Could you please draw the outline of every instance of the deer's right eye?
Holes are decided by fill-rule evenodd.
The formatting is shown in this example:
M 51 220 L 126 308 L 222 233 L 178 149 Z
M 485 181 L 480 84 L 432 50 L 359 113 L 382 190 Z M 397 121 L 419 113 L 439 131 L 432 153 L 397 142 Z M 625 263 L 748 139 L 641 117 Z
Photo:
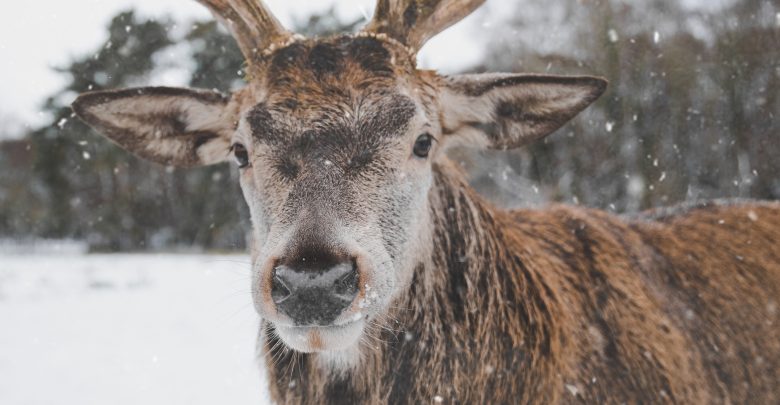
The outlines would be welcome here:
M 235 143 L 232 147 L 232 151 L 237 164 L 239 168 L 245 168 L 249 166 L 249 160 L 248 153 L 246 149 L 243 145 L 239 143 Z
M 428 157 L 429 153 L 431 149 L 434 138 L 430 134 L 426 133 L 419 136 L 416 141 L 413 148 L 413 152 L 417 157 L 424 158 Z

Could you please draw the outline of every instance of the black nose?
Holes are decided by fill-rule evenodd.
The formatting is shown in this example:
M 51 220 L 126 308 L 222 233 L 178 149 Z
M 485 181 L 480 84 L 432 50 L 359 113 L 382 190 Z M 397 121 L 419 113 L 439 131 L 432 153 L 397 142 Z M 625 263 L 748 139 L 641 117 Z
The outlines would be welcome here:
M 354 261 L 349 261 L 325 266 L 306 266 L 301 263 L 295 266 L 285 265 L 277 266 L 274 271 L 271 294 L 278 311 L 290 317 L 298 326 L 324 326 L 331 325 L 352 303 L 357 295 L 359 278 Z

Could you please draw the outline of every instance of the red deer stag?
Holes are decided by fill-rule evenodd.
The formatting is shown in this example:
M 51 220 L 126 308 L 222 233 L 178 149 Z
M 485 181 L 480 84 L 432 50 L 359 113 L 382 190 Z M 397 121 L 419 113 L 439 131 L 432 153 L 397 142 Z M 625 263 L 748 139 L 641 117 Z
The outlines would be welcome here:
M 443 151 L 456 142 L 494 149 L 517 148 L 551 134 L 601 95 L 607 83 L 599 78 L 500 74 L 444 76 L 416 68 L 415 55 L 428 39 L 472 12 L 485 0 L 378 0 L 374 19 L 360 33 L 309 40 L 286 31 L 258 0 L 200 0 L 225 24 L 237 41 L 248 63 L 248 86 L 228 96 L 211 91 L 155 87 L 86 93 L 72 107 L 84 121 L 135 155 L 166 165 L 195 166 L 235 160 L 253 224 L 252 258 L 253 298 L 263 322 L 259 343 L 275 401 L 290 404 L 357 403 L 551 404 L 556 403 L 780 403 L 780 205 L 776 202 L 711 202 L 623 217 L 591 209 L 557 205 L 541 210 L 502 211 L 474 193 Z

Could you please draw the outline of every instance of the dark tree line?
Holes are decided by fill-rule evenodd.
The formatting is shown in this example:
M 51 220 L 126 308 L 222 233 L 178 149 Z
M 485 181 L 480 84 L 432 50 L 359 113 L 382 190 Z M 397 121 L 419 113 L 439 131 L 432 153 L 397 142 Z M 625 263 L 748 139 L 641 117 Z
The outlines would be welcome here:
M 530 148 L 507 154 L 505 162 L 517 178 L 503 186 L 501 179 L 487 181 L 508 206 L 550 200 L 573 202 L 624 212 L 689 200 L 724 197 L 780 199 L 780 98 L 780 5 L 769 1 L 742 0 L 724 9 L 710 10 L 684 9 L 680 2 L 661 1 L 633 2 L 594 0 L 586 2 L 556 1 L 541 3 L 528 1 L 508 26 L 500 27 L 494 35 L 510 41 L 498 41 L 481 71 L 499 70 L 604 75 L 611 83 L 608 91 L 597 104 L 557 134 Z M 533 51 L 550 36 L 562 38 L 552 54 Z M 511 189 L 520 179 L 541 188 L 539 197 L 525 189 L 518 193 Z M 477 168 L 489 168 L 480 175 L 498 177 L 483 161 L 477 161 Z M 557 21 L 539 21 L 537 16 L 562 15 Z M 552 30 L 543 28 L 549 24 L 566 28 Z
M 502 205 L 519 206 L 558 200 L 625 212 L 692 199 L 722 197 L 780 199 L 780 98 L 780 8 L 769 1 L 741 1 L 721 10 L 685 9 L 674 2 L 656 0 L 634 4 L 606 0 L 582 2 L 555 0 L 546 3 L 523 2 L 515 18 L 478 34 L 491 37 L 486 62 L 473 70 L 602 75 L 610 79 L 610 90 L 599 102 L 558 133 L 537 144 L 517 151 L 495 152 L 455 151 L 453 156 L 470 171 L 474 185 Z M 162 71 L 189 66 L 189 86 L 229 91 L 243 85 L 242 58 L 232 39 L 212 22 L 193 23 L 182 37 L 172 20 L 141 20 L 131 11 L 118 14 L 108 26 L 109 38 L 99 49 L 60 70 L 70 82 L 46 101 L 45 108 L 53 118 L 50 124 L 33 130 L 21 141 L 0 143 L 0 238 L 82 238 L 97 250 L 136 250 L 191 246 L 221 249 L 243 249 L 249 219 L 233 168 L 228 164 L 185 171 L 140 161 L 99 136 L 74 117 L 67 103 L 75 94 L 90 90 L 147 85 Z M 352 30 L 359 24 L 339 22 L 332 13 L 298 22 L 298 31 L 309 35 Z M 171 63 L 171 51 L 191 49 L 188 63 Z M 551 13 L 559 19 L 538 19 Z
M 94 132 L 74 116 L 67 103 L 76 94 L 86 91 L 146 84 L 156 69 L 155 57 L 169 50 L 175 43 L 186 42 L 192 46 L 194 66 L 190 81 L 193 86 L 228 90 L 241 81 L 242 58 L 231 39 L 217 30 L 213 22 L 193 25 L 185 38 L 173 38 L 173 20 L 141 20 L 132 12 L 124 12 L 114 17 L 108 28 L 109 38 L 95 53 L 75 61 L 61 72 L 71 80 L 63 90 L 46 101 L 45 108 L 54 117 L 51 124 L 31 132 L 27 138 L 33 151 L 31 173 L 25 173 L 28 186 L 10 197 L 3 205 L 11 207 L 0 218 L 1 232 L 21 236 L 34 235 L 40 237 L 86 239 L 94 249 L 123 250 L 166 247 L 173 245 L 231 248 L 243 245 L 244 231 L 241 219 L 243 207 L 234 175 L 226 165 L 209 167 L 188 171 L 158 166 L 132 157 Z

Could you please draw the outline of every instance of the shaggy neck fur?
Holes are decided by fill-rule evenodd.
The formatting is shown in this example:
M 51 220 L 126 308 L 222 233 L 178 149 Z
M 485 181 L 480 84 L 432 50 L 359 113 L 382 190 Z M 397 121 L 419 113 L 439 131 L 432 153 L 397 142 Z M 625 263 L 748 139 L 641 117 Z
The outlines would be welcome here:
M 429 195 L 431 219 L 431 253 L 420 262 L 405 293 L 394 302 L 386 318 L 376 321 L 361 349 L 362 360 L 348 371 L 328 370 L 316 356 L 288 352 L 270 329 L 265 331 L 264 349 L 272 395 L 281 404 L 345 403 L 378 404 L 440 403 L 547 404 L 566 402 L 603 403 L 741 403 L 752 401 L 771 404 L 780 401 L 780 334 L 777 298 L 780 294 L 780 234 L 780 203 L 707 204 L 625 219 L 596 210 L 556 205 L 543 210 L 505 211 L 494 209 L 469 188 L 459 171 L 446 163 L 434 167 L 435 183 Z

